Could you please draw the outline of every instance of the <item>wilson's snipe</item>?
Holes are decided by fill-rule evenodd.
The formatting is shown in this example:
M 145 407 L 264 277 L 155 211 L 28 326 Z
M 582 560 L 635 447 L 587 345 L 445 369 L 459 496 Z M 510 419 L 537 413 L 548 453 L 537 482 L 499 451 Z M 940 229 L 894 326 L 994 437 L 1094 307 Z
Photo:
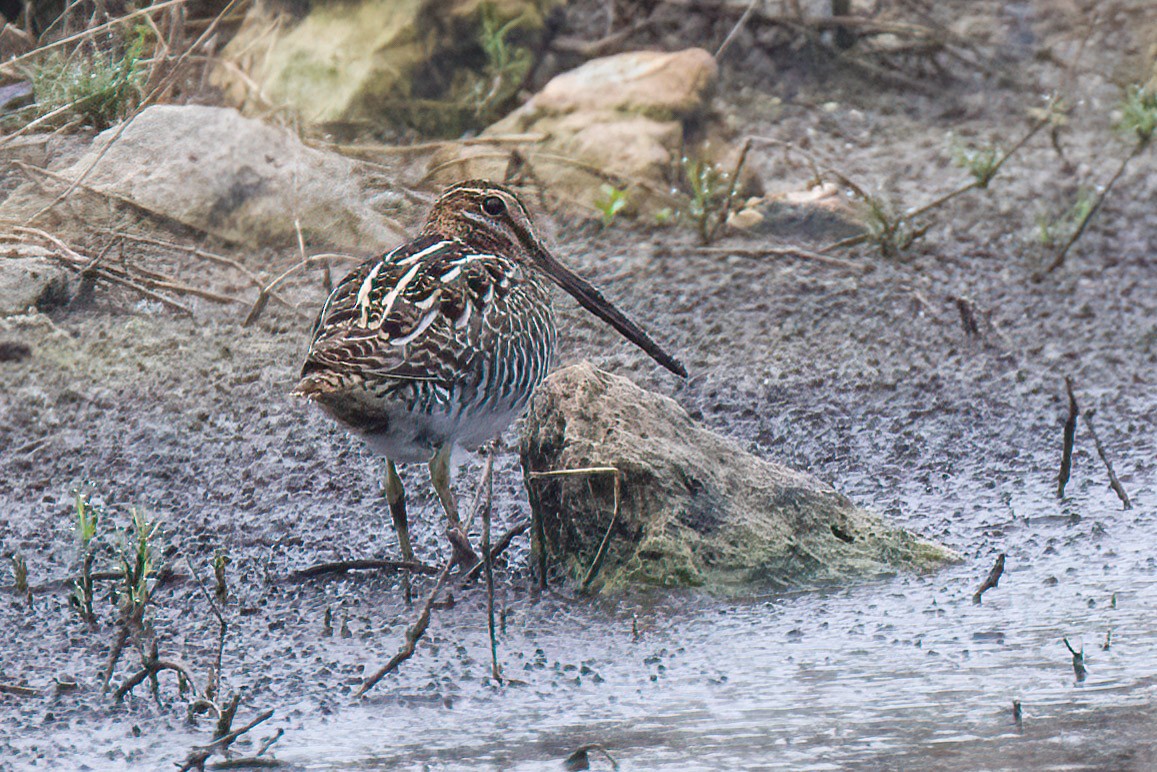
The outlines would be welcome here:
M 508 188 L 485 181 L 469 181 L 451 187 L 436 201 L 418 238 L 360 266 L 338 283 L 321 310 L 295 394 L 307 396 L 387 458 L 387 496 L 405 560 L 413 560 L 402 485 L 395 462 L 428 462 L 432 481 L 449 521 L 448 532 L 458 561 L 472 560 L 474 556 L 461 525 L 450 483 L 450 453 L 455 444 L 472 448 L 498 435 L 525 407 L 548 371 L 556 338 L 549 288 L 541 278 L 545 275 L 672 372 L 685 377 L 685 369 L 587 282 L 556 261 L 537 236 L 527 209 Z

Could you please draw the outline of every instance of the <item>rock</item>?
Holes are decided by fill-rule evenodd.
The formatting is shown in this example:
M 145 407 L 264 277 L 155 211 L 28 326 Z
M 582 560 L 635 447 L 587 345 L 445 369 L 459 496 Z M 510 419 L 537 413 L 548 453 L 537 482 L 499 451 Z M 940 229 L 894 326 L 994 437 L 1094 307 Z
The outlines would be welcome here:
M 590 61 L 571 71 L 558 75 L 524 105 L 482 132 L 481 138 L 528 134 L 542 138 L 519 148 L 535 179 L 553 196 L 586 216 L 596 216 L 602 187 L 608 177 L 621 181 L 626 188 L 629 213 L 651 215 L 678 204 L 669 192 L 682 181 L 682 153 L 732 171 L 738 154 L 709 118 L 709 98 L 718 72 L 711 54 L 696 48 L 676 52 L 636 51 Z M 508 154 L 496 153 L 494 145 L 449 145 L 431 159 L 431 176 L 443 183 L 465 178 L 504 179 L 509 160 Z M 739 188 L 743 195 L 758 193 L 758 185 L 749 173 Z
M 313 2 L 303 16 L 294 15 L 288 3 L 260 2 L 252 6 L 235 38 L 222 51 L 222 60 L 212 77 L 231 103 L 247 110 L 290 109 L 310 124 L 365 123 L 371 127 L 402 123 L 447 136 L 457 135 L 484 114 L 508 101 L 522 85 L 532 63 L 532 52 L 544 33 L 546 16 L 564 0 L 352 0 L 348 2 Z
M 48 251 L 36 247 L 21 245 L 4 245 L 0 250 L 0 316 L 26 313 L 29 308 L 47 310 L 58 305 L 70 296 L 70 277 L 66 270 L 48 257 Z
M 829 244 L 863 234 L 866 230 L 862 215 L 855 210 L 836 184 L 824 183 L 803 191 L 792 191 L 750 200 L 729 220 L 729 225 L 754 235 L 795 242 L 811 242 Z
M 355 163 L 339 155 L 307 147 L 292 133 L 240 115 L 235 109 L 192 105 L 160 105 L 145 109 L 110 147 L 116 128 L 98 135 L 85 155 L 59 175 L 74 180 L 108 148 L 84 181 L 85 186 L 228 241 L 249 245 L 290 245 L 296 241 L 295 219 L 299 219 L 304 236 L 313 244 L 326 244 L 358 255 L 395 245 L 403 236 L 365 202 L 371 196 Z M 0 206 L 0 219 L 23 221 L 46 205 L 60 192 L 59 187 L 25 183 Z M 108 217 L 108 200 L 79 195 L 57 206 L 53 215 L 90 222 Z
M 725 592 L 758 585 L 784 589 L 892 572 L 899 568 L 926 570 L 959 558 L 951 551 L 890 526 L 816 478 L 752 456 L 735 443 L 696 424 L 672 399 L 645 391 L 626 380 L 584 363 L 553 373 L 536 393 L 521 439 L 521 457 L 532 507 L 543 525 L 548 553 L 563 560 L 572 576 L 580 580 L 590 566 L 610 523 L 613 510 L 613 485 L 609 475 L 530 479 L 534 472 L 612 465 L 622 472 L 622 507 L 613 527 L 605 559 L 592 587 L 608 591 L 631 585 L 698 586 Z

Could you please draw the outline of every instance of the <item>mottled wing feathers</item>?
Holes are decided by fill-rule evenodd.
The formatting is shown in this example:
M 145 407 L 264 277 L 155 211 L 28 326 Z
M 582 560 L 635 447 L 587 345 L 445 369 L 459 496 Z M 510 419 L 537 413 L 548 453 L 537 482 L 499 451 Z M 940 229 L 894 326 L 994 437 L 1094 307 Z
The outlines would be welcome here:
M 484 319 L 486 309 L 501 304 L 523 270 L 511 260 L 494 255 L 476 253 L 459 240 L 426 235 L 397 249 L 381 258 L 364 263 L 340 282 L 327 300 L 316 323 L 298 391 L 305 394 L 338 389 L 345 385 L 378 381 L 430 381 L 448 389 L 469 367 L 468 359 L 493 344 Z

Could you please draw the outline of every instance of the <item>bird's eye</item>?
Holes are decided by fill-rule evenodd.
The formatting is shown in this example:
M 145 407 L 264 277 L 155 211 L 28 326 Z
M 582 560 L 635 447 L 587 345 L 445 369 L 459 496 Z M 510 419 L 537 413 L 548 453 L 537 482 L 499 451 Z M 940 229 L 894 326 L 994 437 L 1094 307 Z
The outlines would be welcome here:
M 495 217 L 503 214 L 506 210 L 506 204 L 501 198 L 494 196 L 483 198 L 482 205 L 482 210 L 488 215 Z

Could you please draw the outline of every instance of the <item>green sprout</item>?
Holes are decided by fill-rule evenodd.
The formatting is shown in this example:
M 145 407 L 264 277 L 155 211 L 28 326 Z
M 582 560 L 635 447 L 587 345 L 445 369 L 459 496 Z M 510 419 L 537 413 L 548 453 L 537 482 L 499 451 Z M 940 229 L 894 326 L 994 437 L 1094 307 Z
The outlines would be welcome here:
M 228 593 L 226 575 L 226 568 L 231 561 L 224 548 L 218 548 L 215 553 L 213 561 L 213 565 L 215 580 L 215 595 L 219 600 L 224 601 L 227 597 Z
M 149 579 L 155 572 L 155 551 L 152 543 L 153 537 L 158 534 L 160 522 L 149 522 L 143 509 L 132 508 L 133 523 L 127 535 L 126 546 L 122 550 L 120 558 L 122 570 L 122 585 L 119 591 L 122 608 L 132 616 L 139 614 L 148 602 L 150 593 Z
M 1003 158 L 1003 154 L 1000 148 L 994 145 L 986 145 L 978 147 L 959 145 L 954 148 L 953 159 L 957 166 L 967 170 L 972 176 L 979 188 L 986 188 L 998 171 Z
M 621 188 L 607 184 L 603 184 L 600 189 L 603 195 L 594 202 L 601 215 L 602 228 L 609 228 L 613 223 L 617 215 L 628 206 L 628 196 L 626 188 Z
M 80 559 L 80 574 L 73 582 L 72 592 L 70 602 L 77 611 L 82 620 L 90 624 L 96 621 L 93 606 L 94 583 L 92 573 L 92 568 L 95 555 L 94 543 L 102 513 L 99 507 L 90 503 L 88 497 L 84 492 L 77 490 L 74 494 L 75 519 L 74 526 L 78 542 Z
M 1150 143 L 1157 128 L 1157 93 L 1142 86 L 1134 85 L 1129 87 L 1120 108 L 1121 116 L 1117 123 L 1117 129 L 1125 133 L 1135 135 L 1139 147 L 1144 148 Z
M 521 86 L 532 64 L 532 53 L 524 46 L 512 45 L 508 39 L 511 33 L 525 23 L 524 17 L 520 15 L 505 22 L 500 19 L 495 3 L 487 2 L 482 5 L 480 11 L 482 24 L 478 40 L 486 59 L 483 80 L 475 88 L 475 116 L 486 119 Z

